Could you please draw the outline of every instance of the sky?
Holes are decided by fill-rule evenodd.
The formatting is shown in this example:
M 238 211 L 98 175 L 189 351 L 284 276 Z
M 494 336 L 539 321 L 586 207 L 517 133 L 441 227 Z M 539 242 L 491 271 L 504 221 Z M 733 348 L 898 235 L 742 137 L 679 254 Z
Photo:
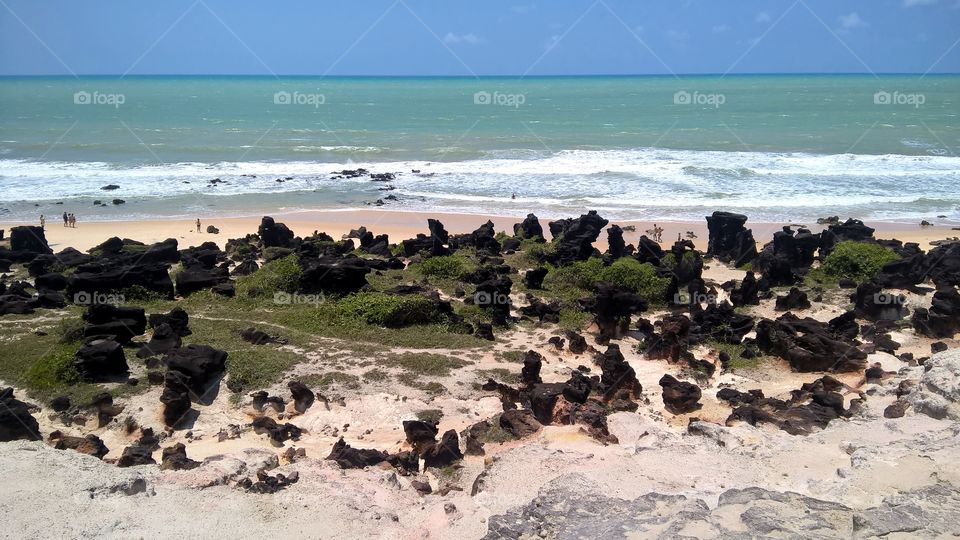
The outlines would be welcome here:
M 166 0 L 151 3 L 126 0 L 0 0 L 0 75 L 327 75 L 443 76 L 758 73 L 960 73 L 960 0 L 553 0 L 549 1 L 377 0 L 265 2 L 261 0 Z

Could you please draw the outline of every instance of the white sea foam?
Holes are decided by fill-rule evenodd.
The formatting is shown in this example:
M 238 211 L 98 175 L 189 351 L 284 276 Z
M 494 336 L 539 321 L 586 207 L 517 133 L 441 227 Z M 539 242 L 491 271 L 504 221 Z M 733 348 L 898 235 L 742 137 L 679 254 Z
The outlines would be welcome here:
M 330 201 L 366 194 L 375 199 L 382 184 L 370 182 L 368 178 L 331 178 L 337 170 L 362 167 L 371 171 L 397 173 L 395 194 L 419 201 L 423 206 L 499 208 L 503 205 L 572 208 L 591 206 L 626 209 L 723 207 L 748 209 L 805 208 L 818 211 L 822 208 L 856 207 L 894 213 L 901 207 L 950 209 L 960 198 L 960 157 L 932 156 L 696 151 L 647 148 L 623 150 L 567 150 L 555 153 L 502 150 L 482 159 L 442 162 L 409 161 L 336 163 L 312 161 L 195 163 L 124 165 L 101 162 L 46 162 L 0 159 L 0 202 L 61 200 L 77 197 L 165 198 L 199 193 L 222 196 L 310 191 L 330 195 Z M 335 147 L 364 155 L 377 151 L 366 147 Z M 106 183 L 122 186 L 116 191 L 100 190 Z M 213 187 L 208 182 L 216 177 L 226 182 Z

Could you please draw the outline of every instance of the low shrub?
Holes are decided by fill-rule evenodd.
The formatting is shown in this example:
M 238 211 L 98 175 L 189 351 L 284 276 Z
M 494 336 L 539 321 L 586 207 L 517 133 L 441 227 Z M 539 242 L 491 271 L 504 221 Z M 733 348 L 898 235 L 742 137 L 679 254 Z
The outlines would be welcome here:
M 372 325 L 394 328 L 420 324 L 426 324 L 440 321 L 441 315 L 432 300 L 423 296 L 415 295 L 397 295 L 375 292 L 362 292 L 347 296 L 339 300 L 336 307 L 339 313 L 346 317 L 353 318 Z
M 567 266 L 551 270 L 546 279 L 547 286 L 556 285 L 574 287 L 588 291 L 593 289 L 594 284 L 598 282 L 608 282 L 620 288 L 634 292 L 653 304 L 663 302 L 670 282 L 669 278 L 660 277 L 652 264 L 640 262 L 631 258 L 625 257 L 619 259 L 609 266 L 605 266 L 600 258 L 592 258 L 585 261 L 580 261 Z
M 425 276 L 452 279 L 456 279 L 460 277 L 469 270 L 467 263 L 463 258 L 454 256 L 439 256 L 425 259 L 419 266 L 420 273 Z
M 302 271 L 296 256 L 291 254 L 282 258 L 266 262 L 262 267 L 252 274 L 239 278 L 237 282 L 237 291 L 240 295 L 251 296 L 269 296 L 277 292 L 284 292 L 291 293 L 297 290 Z
M 54 389 L 78 383 L 81 379 L 80 375 L 73 363 L 75 351 L 74 347 L 61 345 L 53 348 L 37 360 L 26 372 L 25 379 L 28 386 L 32 389 L 43 391 Z
M 820 268 L 823 275 L 836 280 L 843 279 L 849 279 L 859 282 L 867 281 L 875 277 L 885 264 L 898 260 L 899 256 L 892 250 L 878 244 L 849 241 L 844 241 L 836 245 L 833 250 L 826 258 Z

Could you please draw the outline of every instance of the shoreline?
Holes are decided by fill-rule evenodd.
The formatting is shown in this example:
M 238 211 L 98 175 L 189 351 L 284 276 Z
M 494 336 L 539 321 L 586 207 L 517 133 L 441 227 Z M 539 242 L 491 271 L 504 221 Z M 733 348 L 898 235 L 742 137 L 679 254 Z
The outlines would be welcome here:
M 363 225 L 374 234 L 388 234 L 392 242 L 414 237 L 419 233 L 428 233 L 427 218 L 438 218 L 451 234 L 470 233 L 488 220 L 493 222 L 497 231 L 505 231 L 511 234 L 513 225 L 522 221 L 525 215 L 502 215 L 423 211 L 377 210 L 307 210 L 291 212 L 273 212 L 265 214 L 286 225 L 298 236 L 307 236 L 317 230 L 338 238 Z M 71 247 L 84 252 L 113 236 L 128 238 L 149 244 L 172 238 L 176 238 L 181 248 L 195 246 L 211 241 L 223 248 L 227 240 L 257 232 L 261 217 L 245 217 L 201 219 L 201 233 L 196 233 L 193 219 L 150 220 L 82 221 L 74 228 L 64 228 L 59 220 L 48 220 L 45 230 L 49 244 L 56 251 Z M 888 221 L 865 221 L 866 225 L 875 228 L 877 239 L 892 239 L 917 243 L 926 251 L 932 241 L 960 236 L 952 224 L 923 227 Z M 664 229 L 662 245 L 671 245 L 678 236 L 685 238 L 689 230 L 697 236 L 693 240 L 700 249 L 706 249 L 707 228 L 705 219 L 700 221 L 656 221 Z M 745 226 L 753 231 L 759 248 L 772 239 L 773 233 L 792 222 L 752 222 L 748 220 Z M 610 223 L 626 227 L 633 226 L 636 230 L 623 232 L 625 241 L 633 244 L 655 224 L 651 221 L 610 219 Z M 39 224 L 27 222 L 0 222 L 0 229 L 7 230 L 14 226 Z M 816 234 L 827 226 L 815 224 L 803 224 Z M 606 235 L 602 234 L 595 245 L 602 250 L 606 244 Z M 207 225 L 218 227 L 219 234 L 205 233 Z M 543 219 L 544 230 L 548 233 L 547 224 L 550 220 Z

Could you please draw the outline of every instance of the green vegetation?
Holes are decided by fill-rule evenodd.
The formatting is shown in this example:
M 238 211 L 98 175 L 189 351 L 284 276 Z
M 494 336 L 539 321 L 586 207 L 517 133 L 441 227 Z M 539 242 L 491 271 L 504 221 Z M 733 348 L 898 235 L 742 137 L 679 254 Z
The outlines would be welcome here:
M 900 258 L 893 250 L 877 244 L 849 241 L 838 243 L 823 262 L 820 267 L 810 272 L 810 280 L 815 283 L 834 283 L 842 279 L 850 279 L 860 283 L 867 281 L 875 277 L 883 266 Z
M 478 378 L 481 384 L 486 382 L 489 379 L 494 379 L 495 381 L 507 384 L 517 384 L 520 380 L 520 376 L 518 371 L 514 370 L 510 370 L 503 368 L 493 368 L 491 369 L 483 369 L 476 372 Z
M 484 443 L 492 443 L 501 444 L 515 439 L 513 436 L 499 425 L 499 421 L 491 421 L 490 426 L 479 438 L 480 441 Z
M 259 269 L 250 275 L 241 277 L 237 282 L 237 294 L 243 296 L 260 297 L 271 296 L 277 292 L 284 292 L 291 293 L 297 290 L 302 271 L 295 255 L 291 254 L 281 258 L 266 263 Z
M 50 349 L 47 353 L 41 356 L 26 372 L 24 381 L 29 388 L 40 391 L 55 391 L 64 387 L 78 383 L 81 379 L 80 374 L 73 365 L 73 357 L 78 347 L 74 344 L 58 344 Z
M 547 289 L 558 294 L 569 301 L 587 295 L 597 282 L 608 282 L 620 288 L 635 292 L 652 304 L 660 304 L 664 302 L 670 279 L 658 276 L 654 265 L 647 263 L 643 263 L 631 258 L 621 258 L 609 266 L 605 266 L 600 258 L 592 258 L 585 261 L 579 261 L 564 267 L 552 268 L 546 277 L 544 282 Z
M 362 292 L 350 295 L 336 302 L 336 310 L 342 315 L 368 324 L 393 328 L 403 327 L 412 325 L 433 323 L 441 321 L 441 316 L 431 299 L 418 295 L 395 295 L 380 293 L 366 293 Z
M 320 374 L 311 374 L 300 378 L 300 381 L 311 389 L 327 390 L 332 389 L 346 389 L 353 390 L 359 388 L 359 378 L 353 374 L 332 371 Z
M 443 416 L 442 410 L 438 409 L 424 409 L 416 412 L 416 418 L 419 420 L 432 423 L 437 424 L 439 423 Z
M 451 370 L 464 367 L 470 364 L 468 362 L 449 356 L 439 354 L 427 353 L 403 353 L 405 354 L 392 355 L 384 361 L 384 365 L 394 367 L 398 367 L 410 373 L 434 377 L 440 377 L 449 375 Z
M 450 279 L 457 279 L 470 270 L 466 260 L 461 256 L 440 256 L 428 258 L 418 265 L 419 272 L 424 276 L 445 278 Z
M 381 382 L 389 379 L 390 375 L 386 372 L 378 368 L 374 368 L 362 374 L 362 377 L 366 380 L 372 382 Z

